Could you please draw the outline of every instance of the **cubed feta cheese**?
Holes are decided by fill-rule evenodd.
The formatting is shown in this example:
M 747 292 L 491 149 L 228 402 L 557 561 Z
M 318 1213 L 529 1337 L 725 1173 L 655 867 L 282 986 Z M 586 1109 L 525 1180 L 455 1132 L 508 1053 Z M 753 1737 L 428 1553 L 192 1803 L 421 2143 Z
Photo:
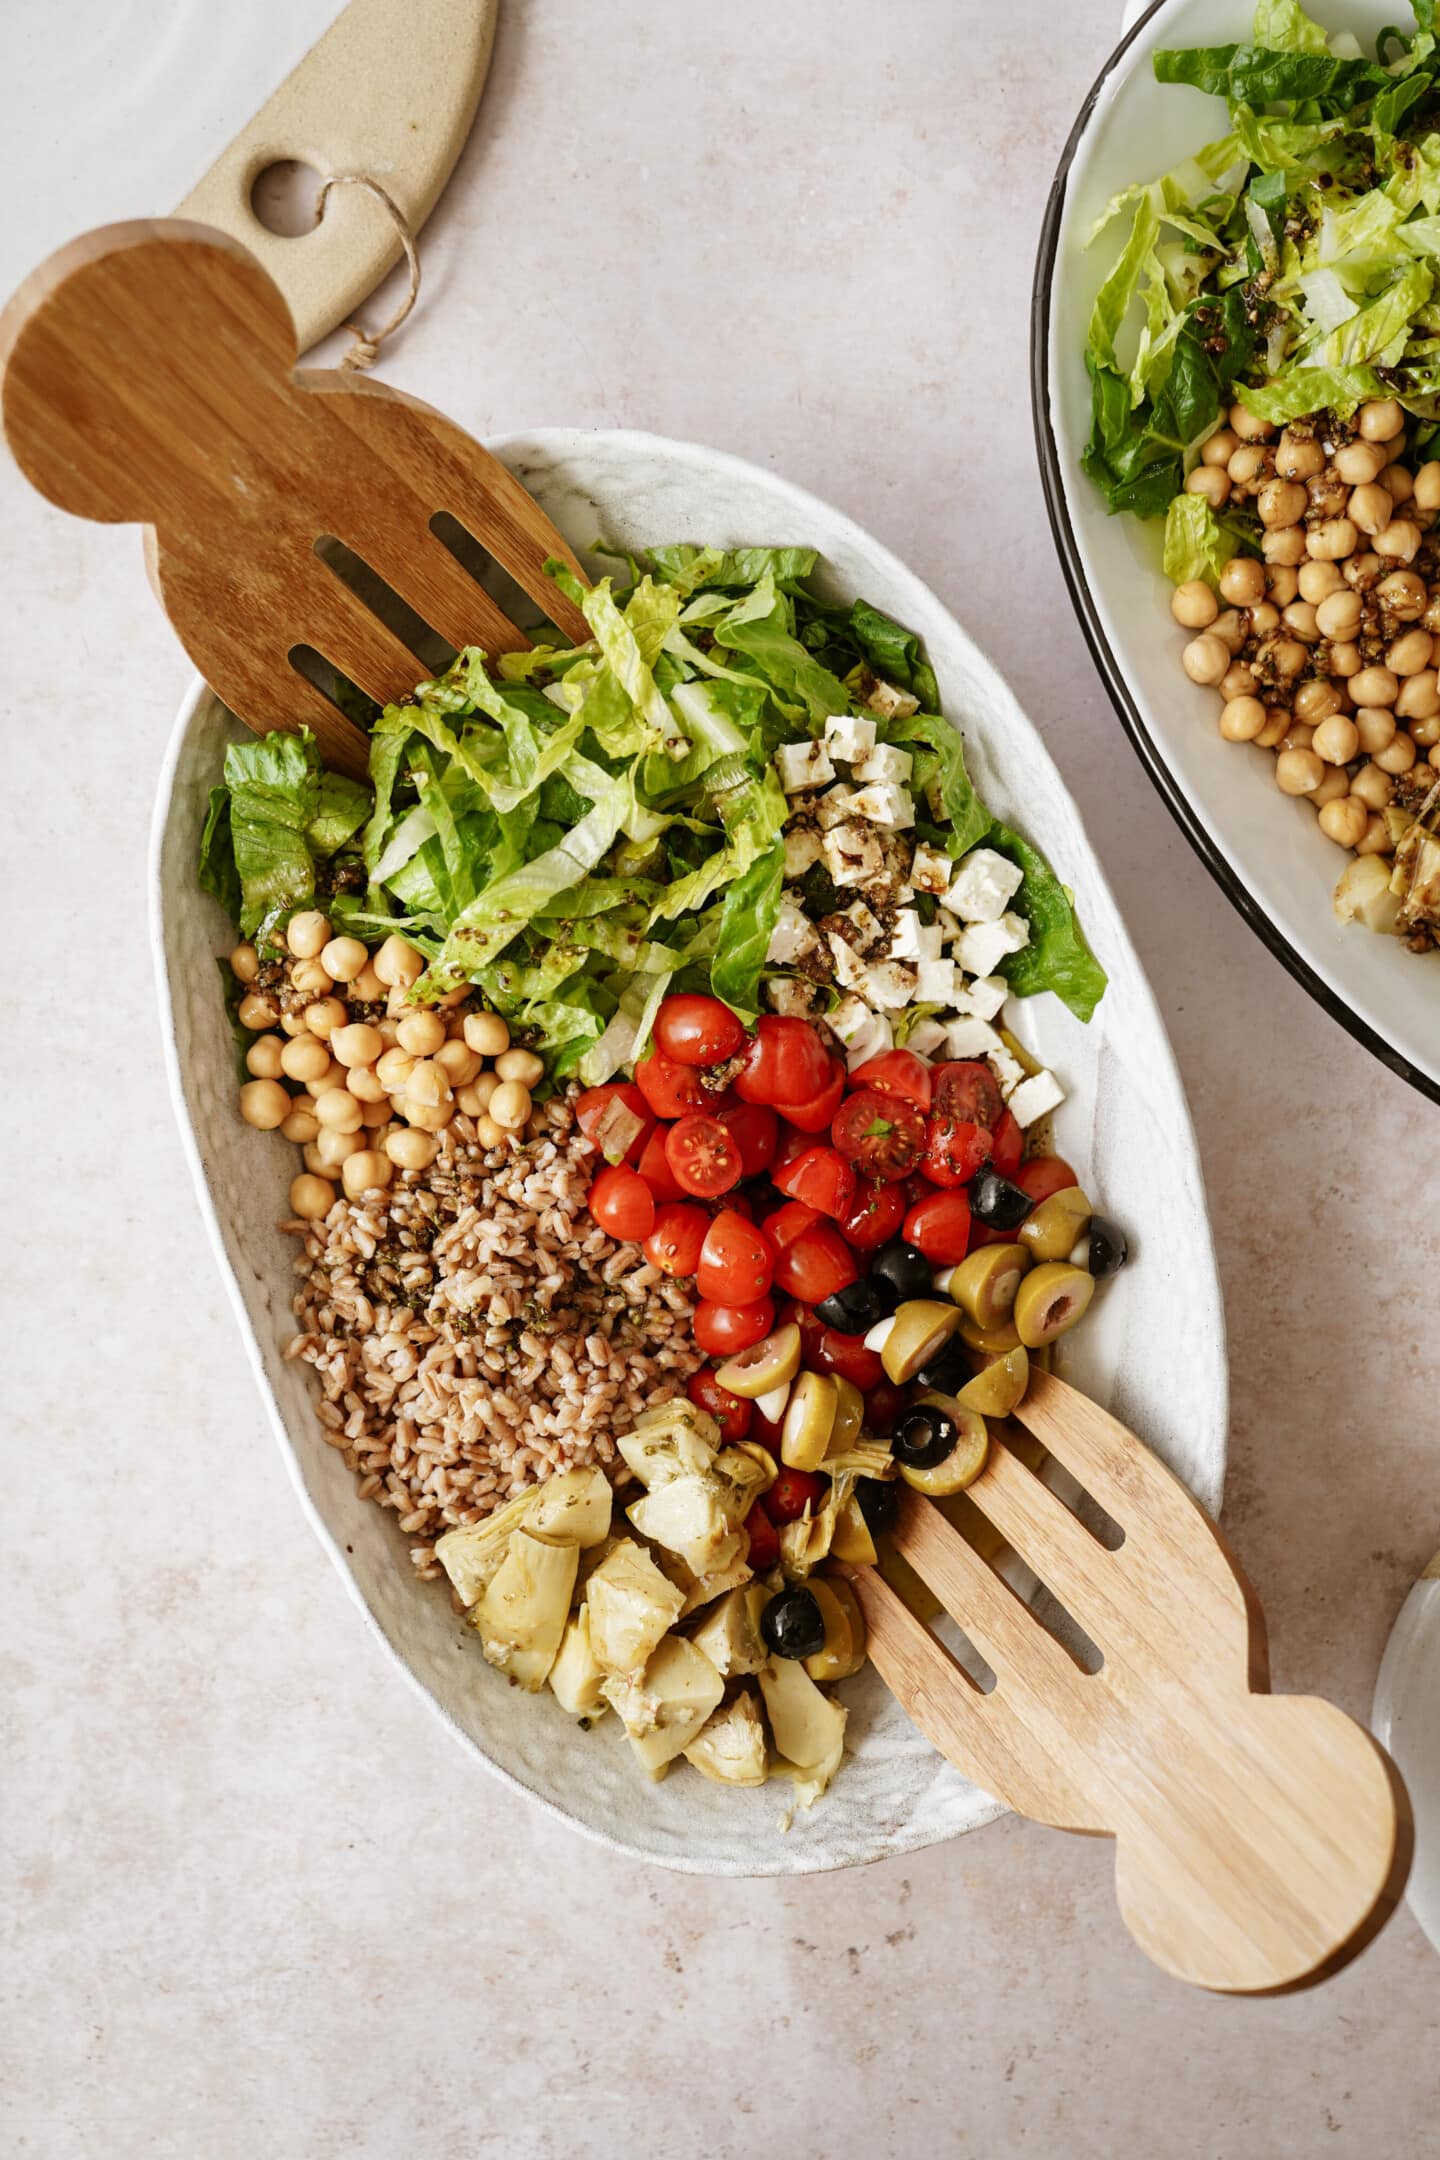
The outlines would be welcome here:
M 883 941 L 884 934 L 880 923 L 862 898 L 858 898 L 840 913 L 855 927 L 857 950 L 872 950 Z
M 865 962 L 843 935 L 837 932 L 828 932 L 827 942 L 833 958 L 835 978 L 847 989 L 864 990 L 867 985 L 867 971 Z
M 821 852 L 820 834 L 814 827 L 807 824 L 787 831 L 784 836 L 784 875 L 787 880 L 797 880 L 815 863 L 820 860 Z
M 996 921 L 967 925 L 954 944 L 954 957 L 967 975 L 989 976 L 994 974 L 1000 960 L 1009 954 L 1021 949 L 1029 940 L 1029 926 L 1021 917 L 1006 913 Z
M 942 936 L 942 944 L 948 945 L 953 943 L 961 934 L 965 926 L 960 922 L 958 918 L 942 905 L 937 910 L 936 920 Z
M 890 782 L 903 785 L 909 782 L 913 767 L 913 759 L 911 753 L 890 745 L 878 744 L 855 768 L 855 778 L 865 784 Z
M 1008 1096 L 1022 1083 L 1026 1076 L 1025 1069 L 1017 1058 L 1004 1046 L 988 1053 L 988 1061 L 1003 1095 Z
M 972 850 L 958 866 L 946 897 L 949 907 L 963 920 L 970 923 L 985 923 L 999 920 L 1022 882 L 1023 872 L 998 851 L 981 847 Z
M 816 820 L 822 830 L 830 830 L 854 816 L 853 804 L 855 791 L 847 786 L 838 785 L 817 798 L 814 805 Z
M 887 829 L 893 830 L 909 828 L 914 825 L 914 808 L 912 799 L 907 791 L 892 782 L 875 782 L 853 793 L 851 804 L 851 812 Z
M 870 710 L 883 718 L 907 717 L 919 710 L 919 700 L 914 696 L 883 680 L 877 680 L 866 701 Z
M 953 960 L 937 958 L 922 958 L 916 965 L 918 998 L 922 1003 L 949 1004 L 953 999 L 956 988 L 955 966 Z
M 947 1036 L 946 1025 L 932 1017 L 920 1021 L 911 1029 L 905 1045 L 921 1058 L 931 1059 L 945 1047 Z
M 818 989 L 808 982 L 776 976 L 764 984 L 764 995 L 768 1009 L 777 1014 L 788 1016 L 806 1016 L 812 1012 L 818 997 Z
M 883 874 L 884 860 L 878 836 L 859 823 L 844 823 L 826 832 L 822 845 L 823 860 L 833 883 L 840 887 L 854 887 L 878 881 Z
M 915 846 L 910 877 L 916 887 L 938 896 L 946 893 L 954 867 L 952 860 L 948 855 L 924 842 L 920 842 Z
M 866 968 L 864 994 L 871 1003 L 880 1010 L 901 1010 L 915 1000 L 917 984 L 916 968 L 912 964 L 891 960 L 870 963 Z
M 896 914 L 889 947 L 889 956 L 900 959 L 939 959 L 941 952 L 941 933 L 938 925 L 925 926 L 914 909 L 903 908 Z
M 829 1026 L 845 1046 L 849 1070 L 892 1046 L 893 1036 L 889 1022 L 856 996 L 850 995 L 843 998 L 828 1018 Z
M 1025 1079 L 1008 1096 L 1008 1106 L 1020 1127 L 1027 1127 L 1058 1106 L 1064 1098 L 1064 1091 L 1051 1071 L 1043 1070 Z
M 828 785 L 835 777 L 833 765 L 823 743 L 818 741 L 783 745 L 777 751 L 775 760 L 782 787 L 787 795 Z
M 876 743 L 875 720 L 851 715 L 836 715 L 826 718 L 824 726 L 825 747 L 830 756 L 848 762 L 863 760 L 874 751 Z
M 1003 1047 L 1002 1039 L 994 1028 L 986 1021 L 977 1017 L 962 1017 L 949 1023 L 946 1033 L 947 1053 L 953 1059 L 977 1059 Z
M 795 961 L 818 946 L 818 934 L 806 916 L 798 895 L 784 893 L 767 949 L 766 960 L 772 964 L 785 964 Z
M 1000 976 L 983 976 L 966 983 L 962 991 L 958 992 L 954 1002 L 957 1012 L 992 1021 L 1003 1007 L 1009 994 L 1009 985 Z

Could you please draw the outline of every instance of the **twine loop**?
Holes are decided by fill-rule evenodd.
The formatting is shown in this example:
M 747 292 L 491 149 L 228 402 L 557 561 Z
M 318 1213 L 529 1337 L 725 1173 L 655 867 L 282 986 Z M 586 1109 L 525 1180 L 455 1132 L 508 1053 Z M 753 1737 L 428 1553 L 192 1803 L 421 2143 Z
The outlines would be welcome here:
M 386 189 L 366 174 L 338 173 L 324 177 L 315 203 L 314 223 L 320 224 L 331 189 L 348 184 L 362 187 L 381 203 L 396 226 L 408 269 L 408 290 L 390 320 L 373 331 L 366 331 L 358 321 L 350 320 L 342 326 L 350 332 L 355 341 L 338 363 L 342 371 L 365 371 L 374 365 L 380 345 L 403 325 L 414 308 L 420 292 L 421 272 L 416 244 L 405 215 Z

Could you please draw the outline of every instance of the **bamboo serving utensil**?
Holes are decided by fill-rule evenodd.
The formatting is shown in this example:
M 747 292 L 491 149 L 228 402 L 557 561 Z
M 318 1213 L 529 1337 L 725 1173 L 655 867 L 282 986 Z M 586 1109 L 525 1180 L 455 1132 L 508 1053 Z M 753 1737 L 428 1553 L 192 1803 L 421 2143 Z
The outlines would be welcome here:
M 1112 1550 L 996 1435 L 985 1468 L 965 1493 L 1098 1647 L 1104 1664 L 1088 1672 L 929 1500 L 902 1485 L 896 1543 L 996 1676 L 986 1693 L 872 1567 L 847 1569 L 865 1615 L 871 1661 L 926 1737 L 964 1773 L 1018 1812 L 1062 1829 L 1115 1837 L 1117 1898 L 1127 1927 L 1145 1953 L 1170 1974 L 1217 1991 L 1262 1994 L 1310 1984 L 1339 1968 L 1372 1938 L 1401 1897 L 1413 1832 L 1405 1790 L 1387 1756 L 1361 1727 L 1321 1698 L 1270 1695 L 1262 1610 L 1219 1533 L 1172 1473 L 1118 1420 L 1054 1376 L 1036 1371 L 1016 1416 L 1124 1533 Z
M 13 455 L 37 489 L 60 507 L 98 521 L 144 523 L 151 580 L 189 656 L 236 715 L 256 730 L 310 725 L 328 764 L 363 777 L 368 738 L 294 661 L 309 649 L 380 704 L 402 699 L 428 670 L 409 644 L 339 572 L 335 544 L 451 648 L 474 642 L 493 654 L 525 648 L 530 641 L 433 529 L 448 514 L 571 639 L 588 638 L 588 625 L 543 570 L 552 557 L 584 579 L 570 548 L 513 475 L 444 414 L 379 382 L 341 370 L 296 370 L 295 326 L 279 289 L 239 242 L 204 226 L 168 219 L 120 224 L 87 234 L 58 251 L 25 282 L 0 316 L 0 416 Z

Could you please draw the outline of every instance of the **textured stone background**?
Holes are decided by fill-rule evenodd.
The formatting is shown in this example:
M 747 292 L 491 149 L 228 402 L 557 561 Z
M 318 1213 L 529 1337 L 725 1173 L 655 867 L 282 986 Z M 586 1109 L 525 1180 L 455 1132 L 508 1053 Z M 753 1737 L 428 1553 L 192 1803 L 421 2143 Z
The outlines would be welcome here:
M 1249 2005 L 1195 1997 L 1149 1970 L 1112 1913 L 1108 1847 L 1005 1821 L 957 1845 L 836 1879 L 718 1886 L 641 1871 L 556 1829 L 475 1772 L 378 1658 L 299 1517 L 262 1421 L 194 1212 L 161 1080 L 143 916 L 144 839 L 155 768 L 186 673 L 143 589 L 135 538 L 62 520 L 0 468 L 10 1005 L 7 1480 L 4 1984 L 0 2139 L 25 2156 L 512 2156 L 784 2153 L 1282 2160 L 1434 2151 L 1440 1967 L 1406 1914 L 1359 1964 L 1317 1995 Z M 1199 1125 L 1232 1329 L 1234 1428 L 1227 1528 L 1269 1607 L 1276 1684 L 1324 1689 L 1363 1715 L 1389 1621 L 1437 1539 L 1436 1308 L 1411 1286 L 1435 1278 L 1434 1111 L 1351 1045 L 1250 937 L 1178 839 L 1107 708 L 1071 617 L 1043 517 L 1024 383 L 1029 279 L 1043 199 L 1065 131 L 1107 49 L 1115 13 L 1022 0 L 736 0 L 710 8 L 638 0 L 509 0 L 477 133 L 425 240 L 427 295 L 388 372 L 479 430 L 545 422 L 644 425 L 767 460 L 860 518 L 934 584 L 1012 679 L 1079 797 L 1162 1001 Z

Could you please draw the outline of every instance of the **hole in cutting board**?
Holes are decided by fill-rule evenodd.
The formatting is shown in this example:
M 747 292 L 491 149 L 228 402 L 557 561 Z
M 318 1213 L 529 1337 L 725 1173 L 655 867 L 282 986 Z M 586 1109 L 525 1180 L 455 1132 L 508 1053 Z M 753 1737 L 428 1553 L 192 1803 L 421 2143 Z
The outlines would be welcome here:
M 311 166 L 299 160 L 281 160 L 268 165 L 257 176 L 251 188 L 251 206 L 258 221 L 265 229 L 280 237 L 303 237 L 316 227 L 315 212 L 323 177 Z

